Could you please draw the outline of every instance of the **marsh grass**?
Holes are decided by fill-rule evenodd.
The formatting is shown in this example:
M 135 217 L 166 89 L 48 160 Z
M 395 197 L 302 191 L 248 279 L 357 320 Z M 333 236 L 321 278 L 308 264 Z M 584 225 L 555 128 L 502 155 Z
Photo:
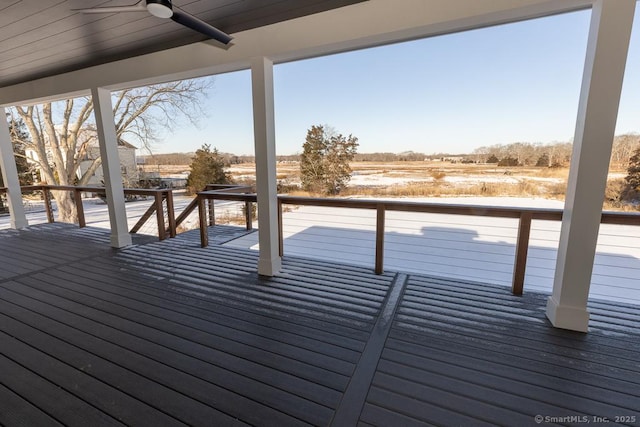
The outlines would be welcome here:
M 351 184 L 340 193 L 340 197 L 362 196 L 371 198 L 382 197 L 538 197 L 561 200 L 565 199 L 569 167 L 499 167 L 495 165 L 455 164 L 440 162 L 355 162 L 351 164 L 354 175 L 375 176 L 398 179 L 399 183 L 388 185 L 375 184 L 367 185 L 359 185 Z M 323 194 L 315 194 L 300 190 L 299 182 L 299 167 L 295 164 L 278 165 L 278 193 L 304 197 L 327 197 Z M 620 196 L 624 186 L 624 180 L 616 177 L 609 179 L 604 202 L 604 209 L 627 210 L 636 210 L 634 206 L 624 202 Z M 611 170 L 616 175 L 623 171 Z
M 519 196 L 524 197 L 545 195 L 549 193 L 547 189 L 548 183 L 540 183 L 532 181 L 522 180 L 516 183 L 479 182 L 474 184 L 460 184 L 417 182 L 387 186 L 359 186 L 349 187 L 340 194 L 346 196 L 413 197 L 463 196 Z M 558 187 L 554 185 L 554 196 L 557 196 Z

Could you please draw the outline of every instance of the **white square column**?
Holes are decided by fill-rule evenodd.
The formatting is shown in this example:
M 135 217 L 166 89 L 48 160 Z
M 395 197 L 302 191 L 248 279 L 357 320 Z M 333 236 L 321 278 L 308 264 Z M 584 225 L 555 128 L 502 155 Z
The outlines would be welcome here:
M 92 88 L 91 92 L 94 105 L 94 111 L 100 150 L 111 230 L 111 246 L 117 248 L 124 247 L 133 244 L 128 228 L 122 179 L 114 117 L 110 91 L 102 88 Z
M 271 60 L 262 57 L 253 59 L 251 63 L 253 103 L 256 170 L 256 182 L 258 213 L 259 254 L 258 273 L 265 276 L 273 276 L 281 270 L 281 259 L 279 255 L 277 190 L 276 171 L 275 138 L 273 72 L 273 64 Z
M 589 316 L 587 305 L 612 145 L 616 123 L 636 0 L 596 0 L 593 6 L 571 163 L 558 252 L 552 296 L 548 300 L 546 314 L 553 325 L 559 328 L 587 332 Z
M 0 125 L 0 167 L 2 170 L 2 176 L 7 192 L 7 198 L 11 220 L 10 219 L 11 228 L 18 229 L 27 227 L 28 225 L 23 205 L 18 173 L 13 150 L 13 146 L 10 135 L 9 128 L 6 118 L 6 112 L 4 108 L 0 107 L 0 115 L 2 119 Z

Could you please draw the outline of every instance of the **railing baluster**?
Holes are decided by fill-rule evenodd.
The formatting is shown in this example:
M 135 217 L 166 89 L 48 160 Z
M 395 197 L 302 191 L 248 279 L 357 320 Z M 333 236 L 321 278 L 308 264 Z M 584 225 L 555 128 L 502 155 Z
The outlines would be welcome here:
M 199 222 L 201 243 L 201 247 L 208 247 L 208 225 L 206 216 L 207 214 L 206 203 L 207 199 L 199 195 L 197 197 L 199 217 Z
M 433 204 L 398 201 L 387 201 L 340 199 L 323 199 L 288 196 L 278 196 L 278 238 L 280 257 L 284 254 L 283 205 L 288 204 L 303 206 L 318 206 L 363 209 L 372 209 L 377 211 L 376 224 L 376 249 L 375 272 L 379 274 L 383 273 L 385 214 L 386 210 L 457 215 L 482 216 L 498 218 L 519 218 L 519 227 L 512 284 L 512 292 L 516 295 L 522 294 L 524 284 L 531 223 L 534 216 L 537 220 L 562 221 L 563 211 L 558 209 L 524 209 L 516 207 L 504 207 L 465 205 Z M 207 221 L 215 225 L 214 218 L 207 219 L 207 207 L 208 201 L 213 218 L 213 203 L 215 199 L 240 201 L 255 203 L 256 194 L 246 194 L 252 187 L 225 185 L 207 185 L 208 194 L 203 194 L 194 199 L 180 216 L 174 220 L 172 192 L 138 189 L 125 189 L 126 194 L 150 195 L 155 194 L 156 199 L 151 207 L 131 231 L 133 233 L 139 229 L 146 220 L 152 216 L 154 209 L 158 216 L 159 239 L 163 240 L 167 233 L 174 236 L 177 224 L 185 220 L 190 212 L 198 205 L 201 237 L 203 247 L 208 245 Z M 49 222 L 54 222 L 50 190 L 63 191 L 76 191 L 77 208 L 81 200 L 79 192 L 105 192 L 103 187 L 80 187 L 57 185 L 22 186 L 22 191 L 42 191 Z M 602 224 L 640 225 L 640 215 L 635 213 L 617 212 L 603 212 L 601 218 Z M 169 224 L 165 229 L 162 202 L 166 198 Z M 83 227 L 84 215 L 79 215 L 79 222 Z M 251 207 L 246 207 L 247 214 L 251 213 Z M 7 190 L 0 187 L 0 194 Z
M 86 223 L 83 205 L 81 194 L 81 190 L 77 189 L 75 189 L 73 194 L 76 207 L 76 212 L 77 214 L 79 227 L 82 228 L 86 227 Z
M 166 197 L 167 211 L 169 226 L 169 234 L 171 238 L 176 237 L 177 231 L 174 206 L 173 195 L 173 190 L 166 190 Z
M 52 207 L 51 202 L 51 196 L 49 188 L 46 186 L 42 186 L 41 188 L 45 207 L 47 216 L 47 219 L 49 223 L 53 223 L 55 221 L 54 219 Z
M 207 200 L 208 204 L 209 222 L 209 226 L 215 226 L 215 199 L 209 199 Z
M 384 256 L 384 244 L 385 222 L 385 205 L 381 203 L 376 206 L 376 244 L 375 267 L 375 274 L 383 274 L 384 270 L 383 268 Z
M 283 205 L 282 200 L 278 197 L 277 204 L 277 209 L 278 231 L 279 256 L 282 257 L 284 254 L 283 230 Z
M 163 196 L 161 192 L 155 192 L 155 202 L 158 227 L 158 232 L 159 240 L 164 240 L 166 237 L 165 231 L 164 214 L 163 205 L 162 207 Z
M 252 219 L 253 210 L 253 206 L 252 202 L 246 201 L 245 204 L 245 214 L 246 230 L 252 230 L 253 226 Z
M 515 295 L 522 295 L 523 291 L 525 276 L 530 233 L 532 217 L 532 213 L 524 211 L 520 215 L 515 257 L 515 261 L 512 285 L 512 293 Z

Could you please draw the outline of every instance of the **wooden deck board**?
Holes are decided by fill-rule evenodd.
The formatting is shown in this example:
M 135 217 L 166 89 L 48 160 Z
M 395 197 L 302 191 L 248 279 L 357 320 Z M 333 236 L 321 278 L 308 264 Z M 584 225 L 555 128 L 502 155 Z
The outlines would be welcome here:
M 0 425 L 6 426 L 25 427 L 35 427 L 64 426 L 35 406 L 15 393 L 15 392 L 0 384 Z
M 474 420 L 458 420 L 462 424 L 478 425 L 482 423 L 518 425 L 533 424 L 534 415 L 552 416 L 593 415 L 607 417 L 613 421 L 615 415 L 637 415 L 640 410 L 640 366 L 637 355 L 639 332 L 629 324 L 619 331 L 627 338 L 612 337 L 598 324 L 588 335 L 553 329 L 544 318 L 545 295 L 529 293 L 522 297 L 513 297 L 505 288 L 477 283 L 447 283 L 446 279 L 411 276 L 374 379 L 362 417 L 365 422 L 383 413 L 389 423 L 404 423 L 406 417 L 417 422 L 442 424 L 443 416 L 450 417 L 447 426 L 458 423 L 453 415 L 470 417 Z M 621 311 L 633 317 L 639 310 L 626 307 Z M 603 320 L 612 322 L 601 309 L 594 309 Z M 422 411 L 425 405 L 437 405 L 438 410 Z
M 347 333 L 349 329 L 343 329 L 334 333 L 326 331 L 337 326 L 324 325 L 316 321 L 308 325 L 301 322 L 295 322 L 291 320 L 291 316 L 269 317 L 250 310 L 239 308 L 210 299 L 206 301 L 196 296 L 191 295 L 187 296 L 171 290 L 165 290 L 123 277 L 122 272 L 116 272 L 117 276 L 109 275 L 114 271 L 107 269 L 101 264 L 90 265 L 91 271 L 77 269 L 73 270 L 66 268 L 60 271 L 74 274 L 76 278 L 82 278 L 83 282 L 87 288 L 97 288 L 128 299 L 144 301 L 155 305 L 164 304 L 169 304 L 173 310 L 203 318 L 213 315 L 217 315 L 217 321 L 238 326 L 246 321 L 255 330 L 266 328 L 278 330 L 286 337 L 290 332 L 313 340 L 314 346 L 318 343 L 332 347 L 346 349 L 340 355 L 343 359 L 350 360 L 362 350 L 363 345 L 362 341 L 350 338 L 345 334 L 340 334 L 341 331 Z
M 42 268 L 0 282 L 0 313 L 11 315 L 2 330 L 12 335 L 20 335 L 37 351 L 60 362 L 63 366 L 109 387 L 121 389 L 150 411 L 158 411 L 174 420 L 194 425 L 229 424 L 238 420 L 256 425 L 328 425 L 363 350 L 393 275 L 379 277 L 361 268 L 356 277 L 339 271 L 304 274 L 305 264 L 298 265 L 296 271 L 282 278 L 264 279 L 254 273 L 257 257 L 250 251 L 230 251 L 214 246 L 204 250 L 177 239 L 128 248 L 117 252 L 103 249 L 104 239 L 95 236 L 84 241 L 87 251 L 75 251 L 53 268 Z M 75 231 L 65 238 L 68 244 L 79 244 Z M 74 399 L 90 401 L 90 394 L 80 393 Z M 127 419 L 126 425 L 143 425 L 140 420 Z M 33 234 L 25 232 L 32 243 L 38 240 Z M 111 414 L 106 408 L 100 408 L 101 413 Z M 373 285 L 369 290 L 367 277 Z
M 193 233 L 161 242 L 146 240 L 124 250 L 112 251 L 106 231 L 49 223 L 26 230 L 0 232 L 0 252 L 12 267 L 0 269 L 0 425 L 255 425 L 264 426 L 313 425 L 406 426 L 445 425 L 535 425 L 533 415 L 621 415 L 640 416 L 639 307 L 591 300 L 591 332 L 586 335 L 551 328 L 544 316 L 545 295 L 526 291 L 524 297 L 512 297 L 505 288 L 469 281 L 390 273 L 378 276 L 368 269 L 309 259 L 285 257 L 282 274 L 270 279 L 256 275 L 257 253 L 213 244 L 203 250 Z M 233 238 L 243 231 L 233 227 L 221 231 L 217 240 Z
M 214 418 L 221 425 L 232 425 L 233 418 L 202 402 L 213 390 L 197 378 L 187 378 L 176 368 L 156 363 L 122 347 L 72 328 L 66 327 L 61 323 L 32 312 L 26 312 L 20 307 L 18 311 L 23 313 L 16 322 L 3 319 L 2 328 L 10 334 L 19 336 L 31 347 L 36 348 L 63 363 L 117 389 L 123 389 L 131 396 L 143 402 L 150 407 L 191 425 L 204 425 Z M 83 390 L 96 396 L 97 400 L 102 401 L 99 389 L 87 388 Z M 75 414 L 77 410 L 67 409 L 70 414 Z M 60 368 L 54 365 L 51 370 L 55 372 Z M 55 403 L 56 399 L 51 397 L 50 402 Z M 93 425 L 90 421 L 82 425 Z M 5 305 L 2 310 L 10 310 Z M 13 310 L 12 315 L 19 316 Z M 21 350 L 16 353 L 25 352 Z
M 141 425 L 146 422 L 155 422 L 159 425 L 184 425 L 155 409 L 87 374 L 85 370 L 74 367 L 37 348 L 16 339 L 8 338 L 3 332 L 3 369 L 8 368 L 17 375 L 19 371 L 22 375 L 13 379 L 11 375 L 2 375 L 2 382 L 4 386 L 11 389 L 55 420 L 72 425 L 89 425 L 93 422 L 105 423 L 110 418 L 107 414 L 128 424 Z M 18 322 L 12 321 L 12 330 L 17 331 L 21 326 Z M 23 368 L 19 370 L 13 360 L 17 360 Z M 2 331 L 10 329 L 3 322 Z M 29 329 L 22 324 L 22 330 Z M 29 339 L 26 334 L 20 338 Z M 1 320 L 8 320 L 2 315 Z
M 41 363 L 41 355 L 34 352 L 22 343 L 2 333 L 3 352 L 7 354 L 19 354 L 20 364 L 4 356 L 0 357 L 0 372 L 4 386 L 10 388 L 14 393 L 29 397 L 29 404 L 39 406 L 39 419 L 46 414 L 51 418 L 63 420 L 67 424 L 76 425 L 123 426 L 118 421 L 68 392 L 62 391 L 57 384 L 53 384 L 37 374 L 21 365 L 22 364 Z M 49 368 L 58 369 L 49 364 Z M 26 402 L 19 406 L 25 406 Z M 66 386 L 63 381 L 62 387 Z

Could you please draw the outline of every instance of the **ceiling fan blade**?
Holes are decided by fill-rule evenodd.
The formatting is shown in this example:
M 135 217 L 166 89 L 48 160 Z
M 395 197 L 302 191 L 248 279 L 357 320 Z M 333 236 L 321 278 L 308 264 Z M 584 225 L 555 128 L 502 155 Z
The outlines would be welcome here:
M 212 26 L 194 16 L 187 13 L 181 10 L 178 10 L 174 5 L 173 11 L 172 20 L 193 30 L 203 34 L 226 45 L 232 40 L 231 36 Z
M 129 6 L 100 7 L 93 8 L 73 9 L 72 10 L 87 14 L 96 13 L 111 13 L 128 12 L 132 12 L 147 11 L 146 6 L 145 0 L 141 0 L 133 5 Z

